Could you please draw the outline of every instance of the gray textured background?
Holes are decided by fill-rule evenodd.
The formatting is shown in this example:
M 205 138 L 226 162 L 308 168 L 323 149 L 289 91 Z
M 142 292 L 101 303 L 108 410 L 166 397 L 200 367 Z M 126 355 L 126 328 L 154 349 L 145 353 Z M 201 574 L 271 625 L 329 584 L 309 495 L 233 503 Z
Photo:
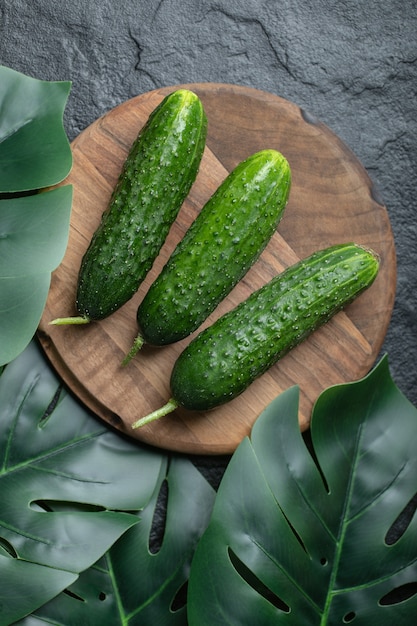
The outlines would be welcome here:
M 65 115 L 66 129 L 70 140 L 102 114 L 129 98 L 157 87 L 183 83 L 213 81 L 245 85 L 269 91 L 294 102 L 329 126 L 358 156 L 374 182 L 389 212 L 397 250 L 398 276 L 396 303 L 383 350 L 388 353 L 391 372 L 396 383 L 412 402 L 417 405 L 416 233 L 417 131 L 416 91 L 417 83 L 417 2 L 413 0 L 286 0 L 262 2 L 255 0 L 0 0 L 0 63 L 36 78 L 50 80 L 71 80 L 73 84 Z

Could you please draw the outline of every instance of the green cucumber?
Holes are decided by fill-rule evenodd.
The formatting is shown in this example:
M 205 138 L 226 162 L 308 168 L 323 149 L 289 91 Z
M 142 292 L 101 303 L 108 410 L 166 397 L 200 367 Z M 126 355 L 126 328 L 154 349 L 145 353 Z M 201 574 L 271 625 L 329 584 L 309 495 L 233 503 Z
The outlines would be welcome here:
M 259 257 L 277 228 L 288 200 L 291 182 L 290 166 L 284 156 L 275 150 L 269 149 L 255 153 L 237 165 L 212 195 L 175 249 L 162 271 L 151 286 L 137 310 L 139 333 L 130 352 L 123 363 L 127 363 L 144 342 L 160 346 L 176 342 L 190 335 L 209 315 L 239 281 Z
M 180 209 L 196 178 L 205 146 L 207 127 L 207 119 L 201 102 L 197 95 L 186 89 L 178 89 L 166 97 L 154 110 L 131 147 L 109 204 L 82 260 L 78 278 L 76 301 L 79 316 L 54 319 L 51 324 L 85 323 L 106 318 L 124 304 L 135 294 L 154 262 Z
M 133 423 L 133 428 L 139 427 L 163 416 L 179 406 L 192 410 L 207 410 L 227 402 L 240 394 L 258 377 L 372 284 L 379 270 L 379 260 L 374 252 L 352 243 L 337 245 L 321 250 L 292 266 L 253 293 L 244 301 L 197 335 L 179 356 L 174 366 L 170 380 L 172 396 L 166 405 Z

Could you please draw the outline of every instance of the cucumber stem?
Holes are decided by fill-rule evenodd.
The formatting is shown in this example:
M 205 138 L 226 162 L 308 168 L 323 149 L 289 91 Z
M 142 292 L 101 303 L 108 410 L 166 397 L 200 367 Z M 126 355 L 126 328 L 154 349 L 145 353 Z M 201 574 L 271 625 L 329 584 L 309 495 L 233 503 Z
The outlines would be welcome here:
M 57 318 L 49 322 L 50 325 L 79 325 L 86 324 L 90 323 L 90 319 L 88 317 L 84 316 L 72 316 L 74 317 L 69 317 Z
M 132 424 L 132 429 L 139 428 L 168 414 L 176 409 L 179 405 L 175 398 L 171 398 L 165 405 L 143 417 L 138 420 Z
M 122 366 L 123 366 L 127 365 L 130 361 L 137 353 L 141 348 L 145 342 L 144 341 L 143 337 L 139 334 L 138 334 L 134 341 L 132 346 L 130 350 L 123 360 L 122 362 Z

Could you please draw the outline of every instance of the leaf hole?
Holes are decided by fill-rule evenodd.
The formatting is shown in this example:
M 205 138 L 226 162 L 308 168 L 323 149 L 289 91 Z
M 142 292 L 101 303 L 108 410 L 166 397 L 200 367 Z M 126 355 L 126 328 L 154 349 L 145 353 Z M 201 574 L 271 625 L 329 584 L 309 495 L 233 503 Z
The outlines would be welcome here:
M 233 551 L 231 548 L 228 548 L 229 557 L 232 564 L 236 571 L 246 583 L 275 607 L 279 610 L 286 613 L 290 613 L 290 608 L 283 599 L 278 596 L 267 587 L 241 560 Z
M 330 489 L 327 481 L 321 467 L 316 454 L 311 437 L 311 433 L 310 429 L 303 432 L 302 436 L 305 444 L 314 462 L 322 480 L 325 489 L 328 494 L 330 493 Z
M 188 585 L 188 581 L 185 581 L 178 590 L 174 597 L 170 607 L 170 609 L 174 612 L 178 611 L 186 606 L 187 599 Z
M 0 548 L 2 548 L 9 556 L 13 558 L 17 558 L 18 556 L 12 544 L 4 538 L 0 536 Z
M 52 512 L 52 508 L 50 506 L 46 501 L 40 500 L 30 501 L 30 508 L 39 512 Z
M 321 565 L 323 566 L 327 566 L 328 564 L 328 559 L 325 557 L 321 557 L 320 562 Z
M 356 617 L 356 613 L 353 611 L 348 612 L 343 618 L 343 623 L 351 623 Z
M 63 593 L 76 600 L 81 602 L 85 602 L 85 599 L 80 596 L 74 592 L 69 589 L 64 589 Z
M 48 500 L 32 500 L 29 505 L 31 509 L 37 512 L 46 513 L 71 512 L 89 513 L 92 512 L 101 512 L 106 511 L 106 507 L 85 503 L 81 503 L 68 501 Z
M 290 528 L 296 539 L 299 543 L 302 549 L 307 553 L 309 553 L 308 552 L 304 543 L 301 537 L 285 514 L 281 509 L 281 511 L 287 523 Z
M 393 545 L 401 538 L 409 526 L 417 510 L 417 494 L 415 494 L 403 509 L 387 532 L 385 538 L 385 543 L 388 545 Z
M 381 598 L 379 602 L 380 605 L 385 606 L 397 604 L 405 601 L 417 595 L 417 581 L 413 582 L 410 582 L 393 589 Z
M 98 598 L 101 601 L 105 601 L 107 597 L 106 593 L 104 592 L 100 592 Z
M 38 422 L 38 428 L 44 428 L 56 407 L 58 403 L 63 389 L 61 384 L 57 389 L 51 400 L 49 404 L 40 418 Z
M 165 532 L 167 508 L 168 496 L 168 482 L 165 478 L 161 485 L 154 511 L 149 538 L 149 550 L 151 554 L 157 554 L 161 549 Z

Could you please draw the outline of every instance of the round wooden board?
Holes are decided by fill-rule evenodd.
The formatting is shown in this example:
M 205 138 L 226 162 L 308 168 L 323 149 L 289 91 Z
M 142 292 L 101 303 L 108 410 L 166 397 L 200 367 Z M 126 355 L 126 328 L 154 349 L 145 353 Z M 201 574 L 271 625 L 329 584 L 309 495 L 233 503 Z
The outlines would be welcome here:
M 99 222 L 132 142 L 152 111 L 164 96 L 180 86 L 159 89 L 136 97 L 116 107 L 82 132 L 73 142 L 73 169 L 64 183 L 73 185 L 74 195 L 69 242 L 63 262 L 53 274 L 47 303 L 39 328 L 40 342 L 58 373 L 80 400 L 104 420 L 130 436 L 155 446 L 180 452 L 202 454 L 231 454 L 265 407 L 282 391 L 295 384 L 300 386 L 299 422 L 302 430 L 308 427 L 313 404 L 321 392 L 330 385 L 356 380 L 366 374 L 373 365 L 382 345 L 393 308 L 396 279 L 396 264 L 393 237 L 386 209 L 377 197 L 367 174 L 354 154 L 324 125 L 290 102 L 269 93 L 241 86 L 205 83 L 182 85 L 196 92 L 202 100 L 208 119 L 207 145 L 197 179 L 152 270 L 134 298 L 108 319 L 86 326 L 55 327 L 48 324 L 53 318 L 75 314 L 74 303 L 80 261 Z M 170 396 L 169 377 L 176 357 L 192 337 L 165 348 L 145 347 L 126 368 L 120 365 L 136 334 L 136 310 L 147 289 L 194 217 L 227 174 L 244 158 L 263 148 L 274 148 L 282 152 L 290 163 L 293 179 L 289 202 L 278 230 L 256 264 L 206 322 L 204 327 L 287 266 L 323 247 L 346 241 L 354 241 L 377 250 L 381 259 L 380 273 L 371 288 L 262 376 L 243 394 L 231 402 L 206 413 L 196 413 L 180 410 L 138 430 L 131 430 L 131 422 L 164 404 Z

